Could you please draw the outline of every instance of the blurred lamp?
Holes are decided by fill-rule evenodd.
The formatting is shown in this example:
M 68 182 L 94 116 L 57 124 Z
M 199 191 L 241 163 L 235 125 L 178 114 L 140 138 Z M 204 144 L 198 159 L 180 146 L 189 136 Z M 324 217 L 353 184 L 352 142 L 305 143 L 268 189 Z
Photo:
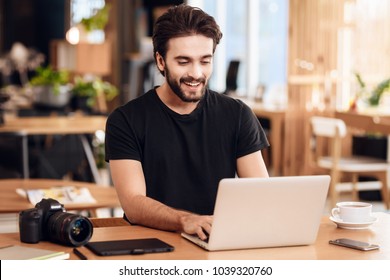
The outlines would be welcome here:
M 79 27 L 73 26 L 68 30 L 66 34 L 66 38 L 69 43 L 73 45 L 78 44 L 80 40 L 80 32 L 78 28 Z

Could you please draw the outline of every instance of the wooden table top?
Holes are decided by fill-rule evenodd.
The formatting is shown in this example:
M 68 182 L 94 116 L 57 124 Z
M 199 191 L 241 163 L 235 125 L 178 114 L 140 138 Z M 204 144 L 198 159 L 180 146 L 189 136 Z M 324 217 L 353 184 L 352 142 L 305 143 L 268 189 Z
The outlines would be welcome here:
M 271 260 L 373 260 L 375 259 L 390 260 L 390 215 L 383 213 L 374 213 L 379 219 L 367 229 L 353 230 L 339 228 L 327 217 L 323 217 L 315 244 L 311 245 L 287 247 L 221 251 L 211 252 L 206 251 L 186 240 L 177 233 L 156 230 L 139 226 L 123 226 L 94 228 L 94 232 L 91 241 L 117 240 L 122 239 L 149 238 L 158 238 L 174 246 L 175 250 L 173 252 L 138 255 L 130 255 L 106 257 L 98 257 L 83 246 L 78 249 L 90 259 L 102 259 L 109 260 L 113 259 L 156 260 Z M 79 259 L 72 252 L 72 248 L 44 241 L 37 244 L 30 244 L 20 243 L 18 233 L 9 233 L 5 234 L 0 234 L 0 246 L 16 244 L 53 250 L 65 251 L 70 253 L 72 259 Z M 349 238 L 381 245 L 379 250 L 369 251 L 365 252 L 328 244 L 329 240 L 337 238 Z
M 107 116 L 90 116 L 76 115 L 74 116 L 56 116 L 34 117 L 19 117 L 8 119 L 0 128 L 0 132 L 17 132 L 29 135 L 35 135 L 74 134 L 92 134 L 99 130 L 105 130 L 105 127 Z

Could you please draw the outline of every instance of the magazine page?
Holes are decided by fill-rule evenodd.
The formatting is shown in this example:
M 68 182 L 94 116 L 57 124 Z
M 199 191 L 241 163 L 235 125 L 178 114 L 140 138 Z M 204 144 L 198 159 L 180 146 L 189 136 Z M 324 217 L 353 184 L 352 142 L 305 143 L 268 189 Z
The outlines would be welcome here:
M 39 202 L 44 198 L 51 198 L 56 200 L 62 204 L 81 203 L 96 203 L 96 201 L 93 197 L 88 189 L 84 187 L 66 186 L 59 187 L 55 187 L 47 189 L 32 189 L 24 190 L 18 189 L 17 192 L 23 196 L 27 197 L 29 199 L 30 203 L 34 205 Z

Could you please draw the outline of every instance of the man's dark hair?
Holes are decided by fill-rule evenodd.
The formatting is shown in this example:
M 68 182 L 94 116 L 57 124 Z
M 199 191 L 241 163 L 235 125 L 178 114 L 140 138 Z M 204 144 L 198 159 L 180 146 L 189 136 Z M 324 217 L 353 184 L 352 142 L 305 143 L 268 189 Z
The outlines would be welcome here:
M 214 52 L 222 37 L 222 34 L 214 18 L 198 8 L 184 4 L 183 4 L 169 8 L 168 11 L 158 18 L 154 26 L 152 40 L 153 38 L 154 57 L 156 60 L 156 51 L 165 59 L 167 51 L 167 44 L 170 39 L 180 37 L 195 35 L 201 35 L 213 39 L 213 52 Z

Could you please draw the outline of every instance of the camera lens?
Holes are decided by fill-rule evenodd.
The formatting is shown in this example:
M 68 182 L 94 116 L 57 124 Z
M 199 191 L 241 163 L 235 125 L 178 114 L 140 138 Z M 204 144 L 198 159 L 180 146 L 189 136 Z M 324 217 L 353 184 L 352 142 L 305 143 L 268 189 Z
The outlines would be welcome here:
M 92 237 L 93 229 L 92 223 L 90 222 L 88 218 L 82 216 L 64 212 L 56 212 L 49 218 L 48 223 L 48 236 L 50 240 L 67 245 L 72 246 L 81 246 L 86 244 L 90 239 Z

